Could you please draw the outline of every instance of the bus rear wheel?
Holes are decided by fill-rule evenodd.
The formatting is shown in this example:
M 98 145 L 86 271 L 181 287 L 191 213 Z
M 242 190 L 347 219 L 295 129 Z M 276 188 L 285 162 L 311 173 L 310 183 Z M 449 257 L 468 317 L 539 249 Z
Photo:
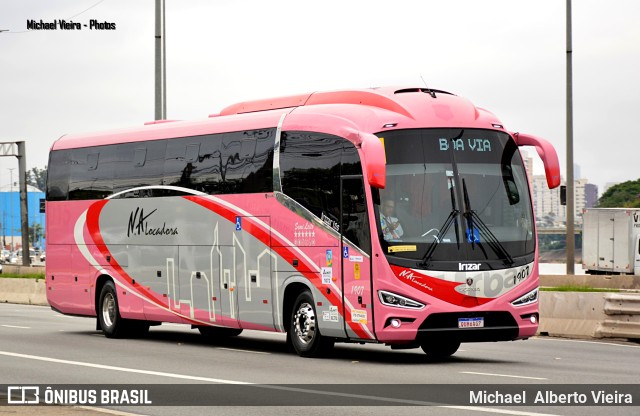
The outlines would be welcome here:
M 425 342 L 421 344 L 422 350 L 426 353 L 429 358 L 434 359 L 441 359 L 449 357 L 455 353 L 460 347 L 460 342 L 455 340 L 441 340 L 439 341 Z
M 318 357 L 326 354 L 334 347 L 334 339 L 326 337 L 321 335 L 317 323 L 317 316 L 311 291 L 305 290 L 295 300 L 290 319 L 290 323 L 287 338 L 290 343 L 297 354 L 302 357 Z
M 99 321 L 100 327 L 107 338 L 120 338 L 143 335 L 148 332 L 150 324 L 145 321 L 129 320 L 122 318 L 119 312 L 119 306 L 116 291 L 115 284 L 109 280 L 104 285 L 100 293 L 97 315 Z

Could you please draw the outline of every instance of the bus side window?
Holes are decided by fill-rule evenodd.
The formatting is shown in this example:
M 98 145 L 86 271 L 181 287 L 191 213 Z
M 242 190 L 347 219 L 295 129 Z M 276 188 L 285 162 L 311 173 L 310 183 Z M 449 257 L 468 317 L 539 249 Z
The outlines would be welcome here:
M 358 175 L 361 177 L 355 178 L 342 179 L 342 228 L 344 237 L 346 238 L 365 252 L 370 254 L 371 250 L 371 241 L 367 206 L 362 175 L 362 170 L 359 157 L 356 149 L 352 143 L 345 141 L 342 159 L 342 175 Z
M 341 138 L 318 133 L 300 132 L 287 132 L 282 135 L 281 143 L 280 166 L 283 192 L 319 218 L 328 217 L 339 223 L 339 217 L 335 214 L 339 211 L 340 197 L 339 192 L 341 155 L 343 146 Z
M 173 139 L 168 141 L 166 149 L 163 172 L 163 184 L 173 186 L 184 186 L 182 182 L 183 174 L 182 174 L 187 164 L 186 159 L 186 149 L 188 144 L 187 139 L 181 139 Z
M 51 152 L 50 159 L 48 165 L 46 199 L 49 201 L 56 201 L 67 200 L 68 196 L 71 155 L 71 150 L 58 150 Z
M 259 192 L 273 192 L 273 159 L 275 139 L 275 129 L 265 129 L 246 132 L 244 133 L 248 138 L 248 144 L 253 145 L 253 156 L 248 162 L 245 167 L 243 184 L 240 191 L 244 193 Z
M 114 170 L 114 193 L 125 191 L 135 188 L 145 186 L 157 186 L 162 184 L 162 179 L 167 140 L 155 140 L 142 143 L 124 143 L 118 145 L 115 157 Z M 139 194 L 131 194 L 127 193 L 123 197 L 134 197 Z M 143 196 L 157 196 L 153 193 L 145 192 Z
M 98 147 L 73 149 L 71 153 L 69 177 L 69 200 L 77 200 L 102 199 L 112 194 L 113 172 L 113 158 L 115 146 L 100 146 Z

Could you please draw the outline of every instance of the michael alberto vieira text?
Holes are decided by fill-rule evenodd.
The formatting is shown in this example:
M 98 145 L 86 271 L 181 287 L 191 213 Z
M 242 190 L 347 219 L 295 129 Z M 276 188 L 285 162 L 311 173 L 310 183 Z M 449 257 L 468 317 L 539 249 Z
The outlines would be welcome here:
M 619 393 L 617 390 L 613 392 L 607 392 L 604 390 L 593 390 L 587 393 L 559 393 L 549 390 L 538 390 L 535 394 L 533 404 L 551 405 L 552 404 L 577 404 L 596 405 L 619 404 L 633 404 L 633 398 L 632 394 L 624 393 Z M 504 393 L 497 391 L 489 392 L 485 390 L 476 391 L 470 390 L 470 404 L 527 404 L 527 390 L 517 393 Z
M 116 30 L 116 23 L 106 22 L 100 22 L 94 19 L 91 19 L 88 25 L 61 19 L 57 19 L 50 22 L 46 22 L 41 19 L 38 21 L 32 19 L 27 21 L 27 30 L 82 30 L 82 26 L 91 30 Z

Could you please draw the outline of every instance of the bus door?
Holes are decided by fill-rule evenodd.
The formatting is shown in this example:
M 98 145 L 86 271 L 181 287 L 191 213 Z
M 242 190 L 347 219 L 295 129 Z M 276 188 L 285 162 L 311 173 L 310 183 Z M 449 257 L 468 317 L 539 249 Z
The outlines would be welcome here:
M 373 317 L 371 267 L 370 255 L 371 251 L 371 240 L 367 206 L 362 175 L 343 175 L 341 179 L 341 187 L 340 192 L 342 196 L 340 205 L 341 217 L 341 263 L 342 267 L 341 280 L 343 296 L 345 329 L 350 339 L 373 339 Z

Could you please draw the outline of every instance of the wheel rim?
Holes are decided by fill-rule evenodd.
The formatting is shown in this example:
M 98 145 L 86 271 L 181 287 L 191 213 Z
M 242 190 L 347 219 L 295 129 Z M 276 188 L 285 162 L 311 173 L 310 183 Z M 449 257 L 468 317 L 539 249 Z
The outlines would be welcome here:
M 114 323 L 116 314 L 115 305 L 115 299 L 112 293 L 107 293 L 103 299 L 102 314 L 103 319 L 104 323 L 107 327 L 111 327 Z
M 305 302 L 300 304 L 294 316 L 294 323 L 296 336 L 300 342 L 306 345 L 312 342 L 315 336 L 316 330 L 316 325 L 315 314 L 312 306 L 308 303 Z

